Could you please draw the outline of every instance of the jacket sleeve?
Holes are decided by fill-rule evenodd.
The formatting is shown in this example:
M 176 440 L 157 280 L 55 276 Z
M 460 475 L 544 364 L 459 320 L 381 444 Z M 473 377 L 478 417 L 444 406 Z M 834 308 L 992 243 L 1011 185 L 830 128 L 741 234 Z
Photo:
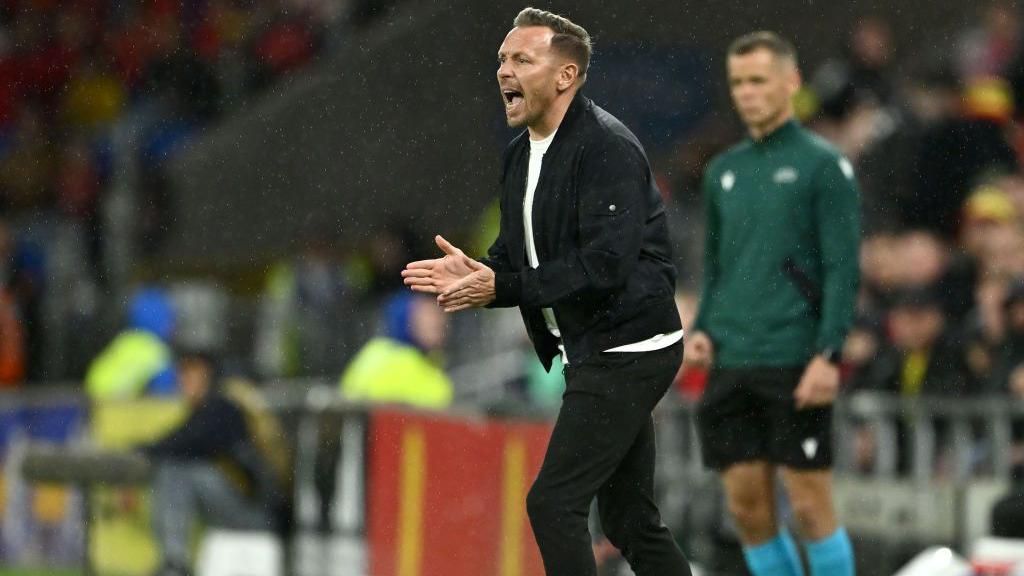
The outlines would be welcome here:
M 823 266 L 822 315 L 816 343 L 817 350 L 832 349 L 841 349 L 855 314 L 855 304 L 859 281 L 860 208 L 858 187 L 852 166 L 845 158 L 837 157 L 825 161 L 816 174 L 815 207 L 820 252 Z
M 506 213 L 506 209 L 504 189 L 513 145 L 509 144 L 504 153 L 502 161 L 502 176 L 499 183 L 502 194 L 499 201 L 499 227 L 497 236 L 487 252 L 486 256 L 477 260 L 492 269 L 496 274 L 512 272 L 514 269 L 508 251 L 506 240 L 506 218 L 511 215 Z M 513 304 L 503 304 L 496 300 L 488 304 L 486 308 L 492 308 L 513 306 Z
M 514 306 L 547 307 L 581 292 L 593 290 L 610 290 L 624 286 L 639 259 L 646 216 L 644 197 L 650 187 L 650 172 L 641 150 L 634 144 L 623 138 L 609 137 L 588 142 L 585 146 L 577 173 L 578 215 L 578 245 L 533 269 L 496 272 L 494 306 Z
M 478 260 L 496 272 L 507 272 L 513 270 L 509 256 L 505 239 L 505 219 L 504 206 L 502 205 L 499 220 L 499 228 L 497 236 L 488 250 L 486 256 Z
M 707 322 L 709 314 L 710 295 L 714 289 L 718 274 L 718 250 L 720 223 L 720 217 L 714 197 L 714 185 L 711 165 L 705 171 L 702 183 L 702 189 L 705 223 L 705 241 L 703 251 L 702 285 L 700 295 L 700 305 L 694 321 L 694 331 L 708 332 Z

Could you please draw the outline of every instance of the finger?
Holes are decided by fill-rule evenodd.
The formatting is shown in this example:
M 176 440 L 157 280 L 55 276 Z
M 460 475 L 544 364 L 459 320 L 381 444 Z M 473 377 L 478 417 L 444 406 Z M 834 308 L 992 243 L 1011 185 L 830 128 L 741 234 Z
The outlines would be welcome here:
M 487 267 L 480 262 L 474 259 L 467 256 L 463 256 L 463 262 L 466 266 L 475 271 L 483 270 Z
M 442 295 L 439 299 L 439 303 L 444 307 L 450 307 L 459 306 L 465 304 L 471 304 L 472 300 L 465 296 L 451 297 L 447 297 L 447 298 Z
M 437 289 L 436 282 L 430 279 L 408 278 L 403 280 L 405 285 L 411 287 L 415 286 L 430 287 Z
M 412 291 L 434 295 L 438 294 L 438 289 L 433 286 L 411 285 L 409 287 Z
M 811 398 L 811 395 L 804 383 L 801 383 L 794 392 L 795 405 L 797 409 L 802 409 L 808 404 Z
M 428 269 L 407 269 L 403 270 L 401 274 L 403 278 L 429 278 L 433 276 L 433 272 Z
M 471 277 L 467 277 L 454 282 L 443 288 L 440 292 L 446 297 L 450 297 L 466 288 L 471 281 Z
M 419 269 L 429 269 L 433 267 L 437 261 L 437 259 L 430 259 L 426 260 L 423 260 L 411 262 L 406 265 L 406 270 Z
M 468 309 L 473 307 L 467 304 L 462 305 L 449 307 L 445 307 L 444 310 L 447 313 L 452 313 Z
M 457 248 L 445 239 L 440 235 L 435 236 L 435 241 L 438 247 L 444 252 L 449 255 L 456 256 L 461 255 L 462 251 Z

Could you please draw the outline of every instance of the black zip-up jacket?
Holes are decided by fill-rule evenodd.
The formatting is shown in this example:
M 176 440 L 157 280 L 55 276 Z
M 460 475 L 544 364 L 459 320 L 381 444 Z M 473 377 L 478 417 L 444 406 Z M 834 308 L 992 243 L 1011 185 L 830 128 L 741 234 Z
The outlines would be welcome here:
M 540 266 L 533 270 L 527 260 L 524 232 L 523 209 L 530 149 L 528 132 L 521 133 L 505 150 L 502 174 L 501 218 L 499 236 L 481 261 L 495 271 L 496 298 L 489 307 L 519 306 L 538 357 L 548 370 L 558 352 L 558 340 L 548 331 L 541 310 L 552 307 L 570 363 L 576 365 L 600 351 L 680 330 L 680 321 L 674 301 L 675 269 L 671 261 L 665 210 L 645 153 L 637 138 L 617 119 L 578 93 L 574 98 L 545 156 L 533 202 L 533 231 Z

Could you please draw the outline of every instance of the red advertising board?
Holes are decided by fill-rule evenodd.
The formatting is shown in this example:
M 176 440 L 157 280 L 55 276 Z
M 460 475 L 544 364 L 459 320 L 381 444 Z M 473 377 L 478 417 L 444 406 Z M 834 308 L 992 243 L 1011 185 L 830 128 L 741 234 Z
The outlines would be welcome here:
M 469 419 L 383 409 L 371 415 L 368 472 L 368 532 L 370 576 L 536 576 L 544 573 L 525 511 L 525 497 L 543 459 L 551 429 L 549 425 Z

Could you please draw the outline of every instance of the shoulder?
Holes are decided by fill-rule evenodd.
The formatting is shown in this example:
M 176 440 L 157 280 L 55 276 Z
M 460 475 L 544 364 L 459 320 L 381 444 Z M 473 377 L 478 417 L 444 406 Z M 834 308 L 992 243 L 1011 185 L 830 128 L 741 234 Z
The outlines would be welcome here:
M 745 139 L 735 144 L 724 151 L 714 156 L 707 164 L 705 168 L 705 177 L 711 177 L 722 173 L 730 168 L 742 156 L 748 151 L 751 145 L 749 141 Z
M 520 133 L 507 144 L 502 155 L 502 174 L 501 178 L 503 181 L 509 170 L 512 160 L 525 148 L 527 139 L 527 130 Z
M 193 414 L 198 418 L 205 419 L 215 420 L 219 422 L 227 422 L 244 420 L 244 413 L 241 406 L 228 396 L 223 389 L 219 388 L 211 390 L 207 398 Z
M 799 136 L 803 151 L 815 166 L 815 172 L 819 174 L 836 175 L 840 174 L 848 180 L 855 180 L 854 166 L 837 147 L 819 135 L 801 126 Z
M 618 154 L 624 155 L 623 159 L 629 158 L 642 159 L 646 164 L 646 153 L 638 138 L 615 116 L 591 101 L 586 100 L 581 122 L 579 136 L 584 151 Z
M 504 149 L 503 156 L 507 157 L 513 153 L 516 149 L 525 145 L 528 131 L 523 130 L 508 143 Z
M 799 130 L 797 138 L 800 145 L 809 156 L 821 162 L 837 162 L 845 159 L 843 153 L 833 144 L 821 136 L 806 128 L 801 126 Z
M 526 130 L 523 130 L 510 140 L 508 144 L 505 148 L 505 152 L 502 153 L 502 159 L 507 162 L 510 157 L 515 155 L 516 151 L 520 150 L 526 146 Z

